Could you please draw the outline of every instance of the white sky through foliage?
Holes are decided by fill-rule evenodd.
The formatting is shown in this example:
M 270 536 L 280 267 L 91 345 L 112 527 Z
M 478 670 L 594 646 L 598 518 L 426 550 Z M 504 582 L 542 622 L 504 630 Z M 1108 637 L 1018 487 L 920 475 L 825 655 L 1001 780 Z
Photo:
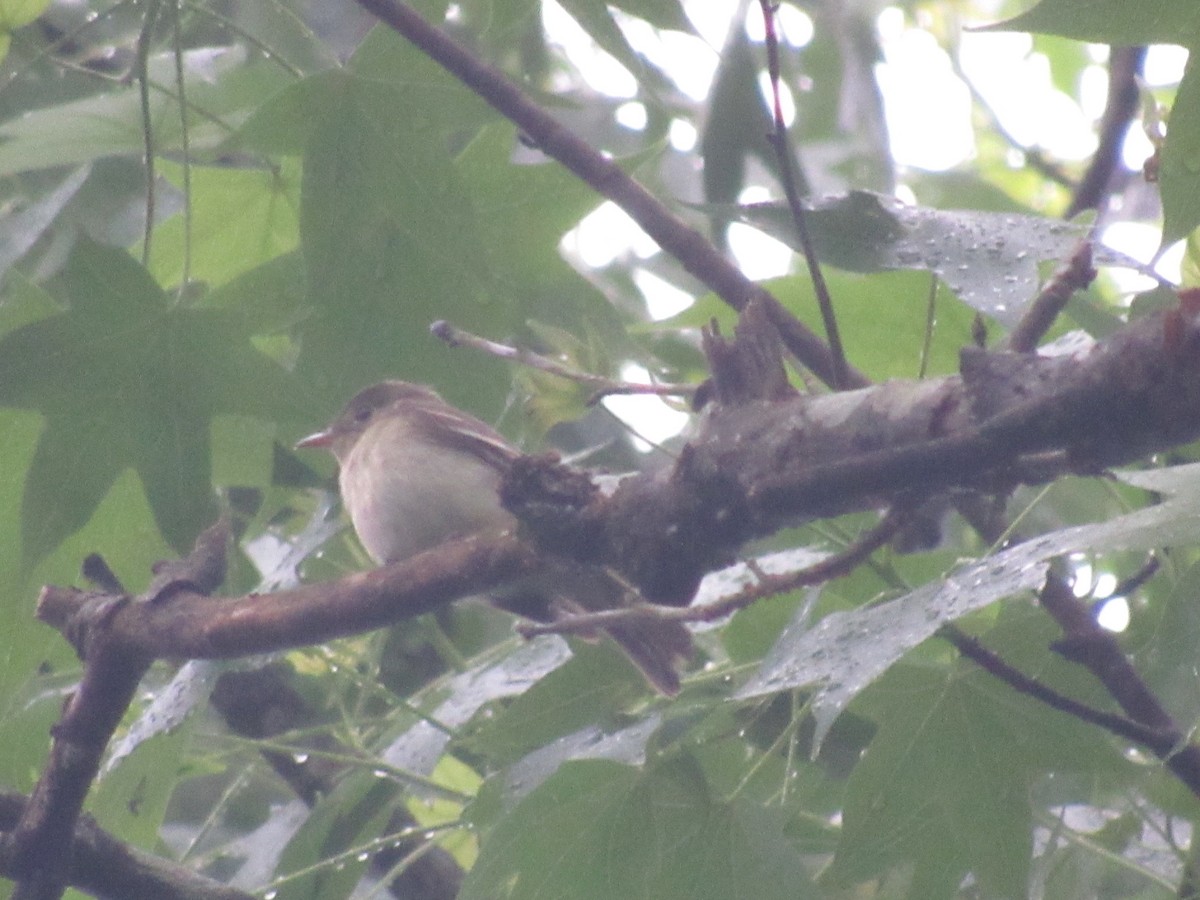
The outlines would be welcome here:
M 883 97 L 892 153 L 900 172 L 900 199 L 913 200 L 902 179 L 907 170 L 947 171 L 970 161 L 976 154 L 972 87 L 995 115 L 1000 127 L 1019 145 L 1039 148 L 1050 158 L 1069 163 L 1085 161 L 1095 148 L 1094 126 L 1103 109 L 1107 87 L 1107 47 L 1088 47 L 1093 63 L 1082 72 L 1077 99 L 1054 87 L 1049 59 L 1035 50 L 1032 36 L 1022 33 L 959 31 L 961 71 L 933 34 L 898 7 L 884 7 L 875 20 L 883 55 L 874 72 Z M 613 12 L 631 45 L 670 75 L 680 92 L 698 102 L 708 94 L 732 20 L 740 3 L 735 0 L 684 0 L 698 36 L 658 31 L 644 22 Z M 591 89 L 615 98 L 633 98 L 637 82 L 617 61 L 601 50 L 562 7 L 549 0 L 543 14 L 548 37 L 572 63 Z M 585 267 L 600 267 L 627 255 L 646 260 L 657 253 L 657 247 L 624 213 L 606 201 L 564 240 L 564 250 Z M 793 251 L 749 226 L 734 225 L 729 235 L 730 250 L 745 273 L 754 280 L 775 277 L 797 269 Z M 664 440 L 683 426 L 684 417 L 653 398 L 622 398 L 613 405 L 650 440 Z M 1158 245 L 1158 228 L 1146 223 L 1121 222 L 1104 229 L 1104 242 L 1143 261 L 1150 261 Z M 647 270 L 634 276 L 654 319 L 670 317 L 688 306 L 690 298 Z M 1177 47 L 1154 47 L 1145 62 L 1145 83 L 1151 87 L 1177 83 L 1187 54 Z M 804 47 L 813 37 L 812 21 L 800 8 L 784 3 L 777 9 L 779 34 L 792 47 Z M 1135 124 L 1124 147 L 1125 165 L 1137 169 L 1151 152 L 1151 144 Z M 635 131 L 645 126 L 645 110 L 634 100 L 618 108 L 617 122 Z M 693 150 L 697 137 L 693 124 L 681 122 L 670 130 L 671 143 L 682 152 Z M 758 3 L 750 3 L 745 26 L 752 41 L 763 41 L 762 13 Z M 1121 291 L 1146 290 L 1148 280 L 1120 271 L 1111 274 Z M 1182 247 L 1164 257 L 1158 268 L 1168 279 L 1177 280 Z M 749 187 L 739 199 L 742 203 L 773 199 L 763 188 Z M 995 14 L 984 10 L 967 26 L 995 20 Z M 1020 152 L 1014 150 L 1012 166 L 1023 166 Z M 785 108 L 795 101 L 790 91 L 785 97 Z

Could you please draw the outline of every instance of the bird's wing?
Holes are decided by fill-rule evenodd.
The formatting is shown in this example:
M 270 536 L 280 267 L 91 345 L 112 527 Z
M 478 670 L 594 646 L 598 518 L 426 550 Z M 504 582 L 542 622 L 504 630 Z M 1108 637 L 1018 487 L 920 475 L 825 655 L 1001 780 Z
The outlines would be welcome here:
M 424 430 L 430 440 L 451 450 L 481 458 L 501 473 L 506 471 L 514 460 L 521 455 L 520 451 L 484 422 L 459 410 L 440 404 L 422 407 L 420 416 L 415 424 Z

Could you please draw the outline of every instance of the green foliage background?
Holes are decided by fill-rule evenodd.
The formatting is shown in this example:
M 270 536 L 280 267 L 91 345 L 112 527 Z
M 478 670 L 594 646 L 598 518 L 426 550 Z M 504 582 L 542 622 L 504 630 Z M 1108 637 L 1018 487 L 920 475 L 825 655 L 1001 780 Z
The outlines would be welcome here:
M 436 342 L 426 330 L 438 318 L 616 378 L 630 362 L 667 381 L 702 379 L 697 327 L 733 315 L 668 257 L 620 258 L 598 270 L 567 262 L 559 243 L 600 201 L 586 186 L 527 146 L 509 123 L 413 47 L 348 6 L 328 5 L 340 29 L 285 3 L 152 3 L 106 5 L 0 3 L 6 54 L 0 104 L 0 607 L 0 787 L 28 791 L 45 758 L 49 730 L 78 666 L 67 644 L 32 616 L 38 585 L 74 583 L 83 556 L 98 551 L 133 591 L 145 585 L 153 561 L 184 551 L 223 505 L 235 509 L 243 532 L 229 592 L 335 576 L 364 564 L 345 532 L 324 542 L 332 465 L 289 450 L 363 384 L 388 376 L 426 382 L 535 450 L 551 436 L 567 448 L 604 446 L 594 461 L 617 469 L 649 464 L 608 416 L 585 409 L 583 389 Z M 272 816 L 298 807 L 249 739 L 230 736 L 204 709 L 216 666 L 158 667 L 89 806 L 99 823 L 127 842 L 280 897 L 347 897 L 401 804 L 467 869 L 462 897 L 1176 897 L 1198 805 L 1154 759 L 1008 690 L 934 641 L 915 642 L 815 740 L 811 685 L 734 700 L 802 605 L 811 622 L 936 584 L 959 563 L 990 552 L 952 522 L 940 549 L 907 557 L 889 554 L 813 595 L 768 599 L 700 638 L 701 655 L 679 699 L 655 699 L 607 646 L 523 645 L 500 614 L 468 604 L 403 629 L 280 657 L 320 724 L 276 739 L 303 757 L 323 738 L 337 743 L 340 779 L 283 837 L 267 838 Z M 748 185 L 776 186 L 762 138 L 768 120 L 754 87 L 764 51 L 735 27 L 705 102 L 692 102 L 626 36 L 631 21 L 690 34 L 694 28 L 676 0 L 563 3 L 568 15 L 635 76 L 648 124 L 639 132 L 616 125 L 614 99 L 596 94 L 546 41 L 534 0 L 462 0 L 447 27 L 597 147 L 615 155 L 662 200 L 703 230 L 739 215 L 771 232 L 770 224 L 729 206 Z M 949 173 L 897 171 L 886 149 L 879 98 L 847 75 L 878 55 L 874 2 L 853 2 L 836 19 L 805 3 L 817 27 L 811 46 L 783 54 L 785 80 L 805 84 L 794 139 L 811 184 L 840 191 L 908 186 L 924 207 L 971 212 L 927 221 L 936 240 L 967 224 L 1045 262 L 1064 255 L 1027 227 L 1003 231 L 981 212 L 1054 220 L 1068 194 L 1033 169 L 1013 167 L 1004 137 L 981 126 L 976 159 Z M 975 268 L 941 285 L 934 319 L 927 317 L 930 275 L 960 268 L 952 247 L 897 272 L 851 204 L 848 218 L 823 226 L 833 292 L 852 362 L 876 379 L 952 372 L 977 310 L 967 295 L 990 287 Z M 1017 16 L 1002 27 L 1034 33 L 1058 83 L 1074 96 L 1086 58 L 1076 42 L 1200 45 L 1200 7 L 1176 0 L 1045 0 L 1035 5 L 905 1 L 895 5 L 955 54 L 961 26 Z M 1177 503 L 1162 573 L 1135 595 L 1125 648 L 1186 729 L 1200 713 L 1197 538 Z M 1189 238 L 1200 223 L 1200 77 L 1191 65 L 1176 88 L 1153 91 L 1170 118 L 1161 156 L 1162 244 Z M 1015 664 L 1068 694 L 1104 706 L 1098 686 L 1045 648 L 1057 635 L 1024 594 L 985 606 L 961 622 Z M 1015 497 L 1011 511 L 1044 533 L 1137 511 L 1157 496 L 1127 485 L 1073 480 Z M 1102 333 L 1128 312 L 1129 300 L 1104 279 L 1073 304 L 1067 327 Z M 870 518 L 861 515 L 781 534 L 763 550 L 841 548 Z M 693 296 L 690 310 L 654 323 L 633 276 L 642 269 Z M 1141 565 L 1121 527 L 1074 562 L 1123 577 Z M 811 285 L 797 274 L 768 286 L 815 328 Z M 675 118 L 699 129 L 698 149 L 681 153 L 665 139 Z M 843 102 L 857 105 L 857 133 L 838 125 Z M 1068 248 L 1085 227 L 1054 222 Z M 1029 300 L 1040 270 L 1030 261 L 1022 285 Z M 426 0 L 421 12 L 441 21 L 448 5 Z M 1190 239 L 1184 276 L 1198 271 Z

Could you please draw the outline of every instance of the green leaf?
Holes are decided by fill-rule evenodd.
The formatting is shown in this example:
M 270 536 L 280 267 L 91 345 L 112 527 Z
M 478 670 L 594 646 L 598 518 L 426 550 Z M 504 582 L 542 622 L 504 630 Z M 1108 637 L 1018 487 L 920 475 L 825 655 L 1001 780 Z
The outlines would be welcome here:
M 871 272 L 898 269 L 916 269 L 934 272 L 967 304 L 1009 326 L 1016 324 L 1026 304 L 1035 297 L 1040 280 L 1039 264 L 1048 260 L 1065 260 L 1089 231 L 1086 225 L 1021 214 L 909 207 L 894 199 L 864 191 L 853 191 L 844 196 L 827 198 L 815 204 L 807 218 L 818 257 L 831 265 L 854 272 Z M 740 208 L 742 220 L 796 249 L 800 247 L 790 212 L 780 204 L 756 204 Z M 1097 263 L 1113 257 L 1098 247 Z
M 910 650 L 933 635 L 941 625 L 1005 597 L 1041 586 L 1050 559 L 1079 551 L 1143 550 L 1200 540 L 1200 521 L 1194 513 L 1200 503 L 1200 463 L 1146 472 L 1123 473 L 1121 478 L 1136 486 L 1170 495 L 1165 502 L 1096 524 L 1068 527 L 1033 538 L 1012 548 L 961 567 L 897 599 L 870 607 L 829 614 L 814 626 L 801 617 L 793 620 L 763 663 L 758 673 L 735 694 L 741 699 L 816 683 L 818 687 L 811 702 L 817 726 L 814 741 L 817 747 L 840 712 L 860 692 Z
M 666 81 L 652 64 L 632 47 L 614 19 L 609 5 L 601 0 L 563 0 L 562 6 L 578 23 L 598 45 L 620 63 L 641 83 L 649 82 L 649 86 L 666 86 Z
M 11 42 L 11 32 L 34 21 L 45 12 L 50 5 L 50 0 L 0 0 L 0 60 L 7 55 Z
M 183 214 L 176 215 L 153 231 L 149 269 L 160 285 L 177 286 L 183 275 L 185 254 L 190 260 L 190 278 L 216 287 L 270 260 L 296 249 L 299 243 L 299 165 L 293 159 L 274 169 L 241 169 L 192 166 L 190 174 L 190 233 L 185 233 Z M 182 189 L 184 181 L 180 167 L 163 164 L 163 173 Z
M 1200 645 L 1200 606 L 1194 600 L 1200 593 L 1200 562 L 1186 569 L 1173 584 L 1157 579 L 1146 586 L 1145 591 L 1151 592 L 1147 602 L 1139 603 L 1140 597 L 1128 597 L 1132 613 L 1129 628 L 1123 637 L 1123 647 L 1133 656 L 1139 672 L 1163 704 L 1178 721 L 1191 722 L 1200 720 L 1200 674 L 1196 667 L 1196 650 Z
M 824 271 L 848 359 L 873 379 L 915 378 L 921 369 L 921 354 L 925 336 L 931 276 L 916 272 L 888 272 L 869 275 L 846 273 L 830 268 Z M 935 300 L 935 319 L 926 370 L 929 374 L 946 374 L 958 371 L 958 350 L 972 342 L 971 329 L 974 314 L 968 306 L 958 302 L 943 289 Z M 781 300 L 793 314 L 819 333 L 824 329 L 810 278 L 798 275 L 764 282 L 764 286 Z M 736 316 L 711 293 L 677 316 L 656 324 L 656 329 L 701 328 L 716 318 L 723 328 L 732 328 Z
M 1088 804 L 1101 797 L 1110 778 L 1128 779 L 1133 769 L 1117 747 L 1097 738 L 1092 727 L 1023 696 L 965 661 L 937 669 L 928 665 L 897 667 L 857 702 L 856 711 L 872 716 L 879 726 L 869 748 L 852 772 L 845 800 L 843 837 L 827 876 L 833 884 L 857 884 L 898 866 L 913 873 L 909 897 L 957 897 L 962 878 L 970 872 L 988 887 L 987 896 L 1027 897 L 1031 833 L 1030 799 L 1054 772 L 1056 802 Z M 1055 628 L 1031 608 L 996 629 L 989 642 L 1014 649 L 1004 655 L 1020 667 L 1040 658 L 1039 677 L 1061 688 L 1064 673 L 1069 693 L 1100 703 L 1081 684 L 1101 693 L 1087 676 L 1060 660 L 1046 660 L 1044 648 Z M 1087 773 L 1076 782 L 1069 777 L 1074 773 Z
M 1162 243 L 1165 246 L 1183 238 L 1200 224 L 1200 65 L 1188 64 L 1180 84 L 1170 114 L 1166 136 L 1161 155 L 1160 184 L 1164 217 Z
M 15 788 L 28 788 L 46 751 L 45 730 L 29 731 L 25 727 L 59 712 L 59 701 L 37 704 L 19 689 L 23 685 L 36 683 L 33 674 L 42 665 L 53 671 L 76 666 L 74 655 L 58 635 L 37 622 L 32 615 L 36 594 L 36 585 L 22 573 L 20 554 L 20 510 L 26 463 L 32 455 L 41 431 L 41 417 L 27 411 L 0 409 L 0 458 L 6 462 L 0 469 L 0 614 L 6 623 L 0 641 L 0 727 L 10 738 L 0 759 L 0 782 Z M 66 576 L 73 577 L 79 566 L 77 557 Z
M 0 341 L 0 404 L 41 411 L 46 422 L 25 481 L 22 512 L 22 560 L 27 568 L 82 526 L 125 468 L 138 472 L 162 534 L 181 552 L 214 517 L 209 436 L 209 421 L 219 412 L 265 417 L 296 416 L 303 407 L 291 377 L 252 347 L 236 316 L 220 310 L 194 310 L 171 305 L 149 276 L 127 253 L 83 240 L 76 247 L 56 287 L 70 309 L 12 331 Z
M 893 866 L 906 863 L 914 868 L 909 895 L 930 899 L 953 897 L 966 873 L 973 873 L 995 897 L 1026 897 L 1032 827 L 1028 791 L 1036 772 L 1029 757 L 1050 743 L 1044 731 L 1051 714 L 976 672 L 967 676 L 908 668 L 894 671 L 876 692 L 880 709 L 879 731 L 851 776 L 844 814 L 843 835 L 832 867 L 824 874 L 831 884 L 847 886 L 877 877 Z M 1087 740 L 1087 730 L 1079 726 L 1072 737 Z
M 102 774 L 89 803 L 89 811 L 124 841 L 151 852 L 159 846 L 159 830 L 165 816 L 168 803 L 186 765 L 184 754 L 191 736 L 189 730 L 179 729 L 170 734 L 160 733 L 151 739 L 140 742 L 136 750 Z
M 1200 41 L 1200 7 L 1193 3 L 1179 0 L 1143 0 L 1133 3 L 1123 0 L 1043 0 L 1030 10 L 1005 21 L 989 26 L 988 30 L 1045 32 L 1084 41 L 1122 45 L 1171 43 L 1193 46 Z
M 389 745 L 384 754 L 389 763 L 419 774 L 429 774 L 450 739 L 450 730 L 464 725 L 487 703 L 521 694 L 571 658 L 565 640 L 547 636 L 520 644 L 497 660 L 494 652 L 485 654 L 483 659 L 463 672 L 433 684 L 413 701 L 414 708 L 427 710 L 428 718 L 422 718 L 410 726 L 406 723 L 403 730 Z
M 58 187 L 40 196 L 27 206 L 10 212 L 0 219 L 0 277 L 4 276 L 16 262 L 22 258 L 47 231 L 70 201 L 76 196 L 90 173 L 90 168 L 85 166 L 78 169 L 66 176 Z
M 133 156 L 139 158 L 144 154 L 145 127 L 137 86 L 34 110 L 0 124 L 0 176 L 66 165 L 78 165 L 109 156 Z M 282 86 L 284 77 L 277 67 L 260 63 L 245 67 L 245 55 L 233 48 L 198 48 L 182 54 L 190 114 L 188 118 L 189 148 L 194 153 L 219 146 L 255 105 Z M 159 152 L 181 148 L 180 114 L 171 91 L 150 91 L 150 117 L 155 149 Z M 176 58 L 170 53 L 154 57 L 149 63 L 151 80 L 160 85 L 173 84 Z
M 612 5 L 626 13 L 643 19 L 660 29 L 681 31 L 688 33 L 693 33 L 691 22 L 679 0 L 617 0 Z
M 525 754 L 558 742 L 562 746 L 564 736 L 585 729 L 589 732 L 587 743 L 593 747 L 608 736 L 602 723 L 611 722 L 630 700 L 645 695 L 644 679 L 610 644 L 582 647 L 567 664 L 549 673 L 515 699 L 502 711 L 484 721 L 480 729 L 467 739 L 467 746 L 475 753 L 485 754 L 494 765 L 509 765 Z M 543 778 L 564 759 L 575 758 L 567 747 L 563 754 L 545 762 Z M 644 738 L 638 746 L 624 745 L 637 759 L 644 751 Z
M 460 896 L 464 900 L 493 900 L 498 897 L 568 900 L 692 900 L 699 897 L 753 897 L 759 900 L 817 897 L 795 847 L 783 833 L 783 811 L 746 800 L 714 798 L 696 764 L 682 759 L 642 772 L 608 761 L 569 762 L 502 819 L 484 841 L 478 861 L 466 877 Z
M 511 126 L 480 127 L 494 118 L 490 112 L 453 101 L 448 115 L 442 93 L 413 90 L 413 76 L 398 68 L 405 58 L 393 43 L 380 40 L 355 58 L 356 68 L 371 72 L 371 78 L 335 74 L 305 99 L 304 116 L 309 134 L 301 217 L 311 316 L 302 324 L 298 370 L 327 385 L 330 408 L 364 384 L 389 375 L 437 384 L 449 398 L 489 417 L 499 405 L 508 379 L 497 377 L 497 364 L 459 350 L 453 354 L 426 333 L 431 322 L 444 318 L 471 331 L 503 337 L 519 329 L 532 314 L 571 333 L 616 342 L 623 338 L 618 318 L 606 298 L 562 260 L 557 249 L 561 237 L 597 202 L 593 192 L 554 163 L 514 163 L 516 136 Z
M 277 875 L 292 875 L 290 879 L 280 884 L 275 894 L 280 900 L 330 900 L 347 897 L 369 864 L 367 853 L 355 853 L 353 848 L 366 844 L 382 834 L 394 808 L 403 798 L 398 784 L 392 780 L 378 777 L 369 770 L 359 769 L 344 777 L 334 790 L 323 796 L 289 841 L 280 858 Z
M 716 204 L 733 203 L 745 182 L 747 157 L 756 157 L 774 169 L 778 166 L 768 138 L 773 126 L 771 116 L 758 85 L 758 77 L 762 64 L 744 28 L 734 28 L 731 32 L 721 55 L 708 101 L 709 114 L 704 121 L 702 143 L 704 196 L 708 202 Z M 717 220 L 724 226 L 729 214 L 718 214 Z M 805 186 L 800 185 L 801 192 L 807 193 Z
M 329 388 L 329 404 L 339 403 L 362 386 L 389 375 L 445 385 L 449 396 L 480 411 L 498 406 L 505 384 L 483 365 L 466 366 L 428 334 L 429 324 L 443 317 L 474 331 L 495 332 L 511 321 L 512 310 L 492 300 L 492 282 L 475 209 L 456 171 L 440 121 L 437 98 L 419 97 L 399 87 L 342 74 L 328 106 L 321 110 L 305 157 L 300 227 L 312 314 L 302 328 L 298 370 Z
M 0 0 L 0 30 L 11 31 L 35 21 L 50 5 L 49 0 Z
M 511 155 L 518 135 L 508 125 L 485 127 L 455 160 L 455 175 L 472 200 L 480 233 L 479 253 L 485 256 L 490 278 L 487 302 L 507 309 L 516 323 L 533 317 L 567 330 L 578 338 L 598 332 L 611 350 L 624 339 L 620 321 L 610 301 L 564 260 L 558 248 L 564 234 L 597 205 L 598 199 L 593 190 L 556 163 L 516 164 Z

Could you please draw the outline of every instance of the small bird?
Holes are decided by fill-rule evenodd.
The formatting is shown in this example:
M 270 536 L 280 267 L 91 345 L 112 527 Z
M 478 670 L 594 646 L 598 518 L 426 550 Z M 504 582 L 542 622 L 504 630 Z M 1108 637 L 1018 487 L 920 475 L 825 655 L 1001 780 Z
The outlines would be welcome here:
M 297 448 L 325 447 L 338 459 L 340 495 L 362 545 L 378 564 L 399 562 L 451 539 L 487 531 L 516 529 L 517 519 L 502 506 L 498 492 L 503 477 L 520 452 L 484 422 L 448 404 L 428 386 L 393 380 L 371 385 L 355 395 L 327 428 L 297 442 Z M 498 607 L 545 623 L 567 612 L 616 608 L 626 603 L 627 590 L 602 569 L 559 559 L 547 560 L 545 571 L 501 587 L 488 598 Z M 691 634 L 682 623 L 650 620 L 605 628 L 653 686 L 671 696 L 681 687 L 676 665 L 691 656 Z

